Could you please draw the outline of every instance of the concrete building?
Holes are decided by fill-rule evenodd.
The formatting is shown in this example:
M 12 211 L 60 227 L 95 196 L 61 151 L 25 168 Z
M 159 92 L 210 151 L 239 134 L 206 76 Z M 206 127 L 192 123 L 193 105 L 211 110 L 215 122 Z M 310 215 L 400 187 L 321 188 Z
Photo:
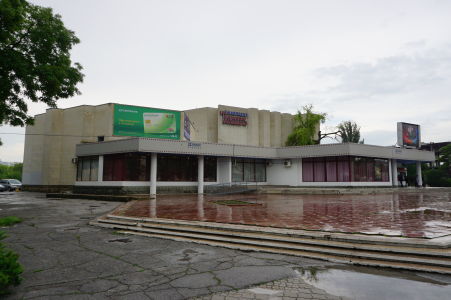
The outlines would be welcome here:
M 170 190 L 187 191 L 203 193 L 205 186 L 228 185 L 245 182 L 266 185 L 311 186 L 397 186 L 397 161 L 416 161 L 418 167 L 422 161 L 434 161 L 434 152 L 407 149 L 356 144 L 337 144 L 291 147 L 284 147 L 284 143 L 294 127 L 293 115 L 252 108 L 241 108 L 220 105 L 216 108 L 200 108 L 182 112 L 170 110 L 122 105 L 110 103 L 96 106 L 87 105 L 65 109 L 48 109 L 45 114 L 37 115 L 33 126 L 27 126 L 24 157 L 23 182 L 28 189 L 57 190 L 67 189 L 82 193 L 155 193 Z

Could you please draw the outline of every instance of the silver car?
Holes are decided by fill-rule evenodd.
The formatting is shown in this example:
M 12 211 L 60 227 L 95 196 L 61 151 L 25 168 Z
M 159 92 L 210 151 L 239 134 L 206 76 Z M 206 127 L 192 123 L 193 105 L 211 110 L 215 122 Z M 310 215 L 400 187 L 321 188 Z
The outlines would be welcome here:
M 22 184 L 19 180 L 13 179 L 3 179 L 1 180 L 0 181 L 0 185 L 2 185 L 6 187 L 9 191 L 19 190 L 22 188 Z

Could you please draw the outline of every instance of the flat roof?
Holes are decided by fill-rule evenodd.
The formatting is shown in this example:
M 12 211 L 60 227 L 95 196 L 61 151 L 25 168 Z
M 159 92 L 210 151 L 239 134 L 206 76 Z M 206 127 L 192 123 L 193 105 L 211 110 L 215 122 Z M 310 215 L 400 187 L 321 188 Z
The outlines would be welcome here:
M 111 141 L 92 143 L 76 144 L 76 156 L 84 156 L 134 152 L 149 152 L 177 154 L 217 156 L 228 157 L 256 158 L 269 159 L 283 159 L 316 157 L 335 156 L 360 156 L 391 159 L 423 161 L 434 161 L 435 157 L 434 152 L 423 150 L 350 143 L 344 143 L 287 147 L 264 147 L 229 144 L 221 144 L 201 142 L 144 138 L 137 137 Z

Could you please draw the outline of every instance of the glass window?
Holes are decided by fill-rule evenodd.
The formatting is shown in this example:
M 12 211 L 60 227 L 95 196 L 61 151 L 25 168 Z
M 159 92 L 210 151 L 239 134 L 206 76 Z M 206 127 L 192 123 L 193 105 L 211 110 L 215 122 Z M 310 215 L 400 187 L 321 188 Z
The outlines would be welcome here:
M 314 174 L 313 176 L 314 170 L 314 163 L 312 159 L 303 159 L 302 162 L 302 177 L 304 182 L 313 182 L 314 180 Z
M 326 181 L 325 162 L 323 158 L 318 158 L 314 159 L 314 181 L 317 182 L 324 182 Z
M 150 155 L 142 153 L 128 153 L 124 154 L 104 155 L 103 181 L 150 181 Z
M 337 165 L 336 158 L 334 157 L 329 157 L 331 158 L 326 158 L 326 176 L 327 182 L 336 182 L 337 180 Z
M 266 162 L 262 163 L 256 163 L 255 166 L 255 181 L 258 182 L 266 182 Z
M 179 155 L 181 156 L 173 155 L 158 155 L 157 173 L 158 181 L 185 181 L 192 182 L 198 180 L 198 161 L 197 156 Z
M 98 179 L 98 158 L 95 158 L 91 159 L 91 165 L 90 163 L 91 168 L 90 175 L 90 181 L 97 181 Z
M 90 157 L 79 157 L 78 159 L 77 170 L 77 181 L 97 181 L 98 179 L 98 157 L 96 156 L 92 156 Z
M 244 181 L 243 174 L 243 163 L 236 160 L 233 160 L 232 163 L 232 181 L 235 182 L 240 182 Z
M 338 157 L 337 166 L 337 181 L 340 182 L 347 182 L 351 181 L 350 172 L 350 164 L 349 157 Z
M 204 157 L 204 181 L 207 182 L 216 182 L 217 180 L 217 158 L 215 157 Z
M 232 163 L 232 182 L 266 182 L 266 161 L 258 159 L 234 159 Z
M 362 157 L 354 157 L 353 161 L 353 165 L 354 175 L 353 181 L 358 181 L 356 182 L 363 181 L 367 181 L 367 176 L 366 159 Z

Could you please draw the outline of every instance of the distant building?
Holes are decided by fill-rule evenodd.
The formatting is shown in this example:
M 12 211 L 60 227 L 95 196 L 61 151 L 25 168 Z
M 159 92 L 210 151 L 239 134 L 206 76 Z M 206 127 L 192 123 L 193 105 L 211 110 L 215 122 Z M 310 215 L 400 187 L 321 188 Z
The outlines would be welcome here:
M 94 193 L 151 192 L 170 190 L 204 192 L 204 186 L 219 184 L 230 184 L 242 182 L 252 182 L 263 185 L 319 186 L 397 186 L 397 161 L 410 161 L 425 162 L 434 160 L 433 152 L 399 148 L 356 144 L 336 144 L 290 147 L 283 146 L 294 125 L 294 115 L 251 108 L 232 107 L 220 105 L 216 108 L 202 108 L 182 111 L 108 103 L 95 106 L 86 105 L 65 109 L 48 109 L 45 114 L 36 115 L 34 126 L 27 126 L 24 155 L 23 182 L 27 189 L 73 189 L 78 192 Z
M 431 151 L 435 153 L 435 159 L 433 163 L 432 161 L 433 166 L 438 166 L 439 164 L 438 160 L 440 155 L 440 149 L 450 144 L 451 144 L 451 141 L 447 141 L 449 142 L 440 142 L 436 143 L 432 142 L 430 143 L 423 143 L 420 148 L 422 150 L 424 150 Z

